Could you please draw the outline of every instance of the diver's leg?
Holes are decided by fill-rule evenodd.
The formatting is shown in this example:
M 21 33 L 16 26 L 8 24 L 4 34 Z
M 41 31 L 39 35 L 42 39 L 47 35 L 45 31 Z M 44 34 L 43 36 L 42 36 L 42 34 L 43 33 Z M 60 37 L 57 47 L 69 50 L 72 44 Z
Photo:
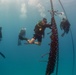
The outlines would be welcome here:
M 41 45 L 42 40 L 42 36 L 37 36 L 37 38 L 38 42 L 34 42 L 34 44 L 39 45 Z
M 34 44 L 35 39 L 36 41 L 36 37 L 37 35 L 35 33 L 33 37 L 30 41 L 28 38 L 27 42 L 30 44 Z
M 34 42 L 34 44 L 39 45 L 41 45 L 41 42 Z
M 28 43 L 30 44 L 34 44 L 35 39 L 33 37 L 31 40 L 27 40 Z
M 22 39 L 28 41 L 28 38 L 23 37 L 25 38 Z
M 28 38 L 24 37 L 20 35 L 18 36 L 20 40 L 26 40 L 27 42 Z
M 28 44 L 32 44 L 41 45 L 41 42 L 34 42 L 35 40 L 33 37 L 31 40 L 27 40 Z
M 64 31 L 61 36 L 63 37 L 65 35 L 65 31 Z
M 18 37 L 18 46 L 21 45 L 21 41 Z
M 31 44 L 41 45 L 42 37 L 39 36 L 39 37 L 35 34 L 33 38 L 31 40 L 27 40 L 28 43 Z M 36 39 L 38 39 L 38 42 L 35 42 Z

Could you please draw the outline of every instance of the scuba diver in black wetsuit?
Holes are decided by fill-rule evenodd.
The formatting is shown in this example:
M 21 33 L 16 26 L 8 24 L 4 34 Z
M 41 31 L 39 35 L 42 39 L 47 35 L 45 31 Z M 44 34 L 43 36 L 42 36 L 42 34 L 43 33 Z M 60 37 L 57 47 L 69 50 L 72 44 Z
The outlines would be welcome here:
M 26 40 L 28 39 L 26 37 L 25 39 L 26 29 L 24 28 L 22 28 L 19 33 L 18 38 L 18 45 L 21 45 L 21 41 Z
M 2 39 L 2 27 L 0 27 L 0 42 Z
M 45 35 L 45 33 L 44 32 L 46 28 L 50 28 L 51 30 L 51 24 L 47 24 L 47 19 L 45 18 L 43 18 L 42 21 L 41 21 L 37 24 L 36 25 L 34 31 L 35 33 L 32 39 L 31 40 L 27 39 L 28 44 L 32 44 L 41 45 L 42 39 Z M 39 42 L 35 42 L 36 38 L 38 41 Z
M 61 36 L 63 37 L 65 33 L 67 34 L 68 33 L 70 28 L 70 24 L 68 20 L 65 18 L 63 18 L 60 25 L 61 30 L 65 30 L 64 31 Z

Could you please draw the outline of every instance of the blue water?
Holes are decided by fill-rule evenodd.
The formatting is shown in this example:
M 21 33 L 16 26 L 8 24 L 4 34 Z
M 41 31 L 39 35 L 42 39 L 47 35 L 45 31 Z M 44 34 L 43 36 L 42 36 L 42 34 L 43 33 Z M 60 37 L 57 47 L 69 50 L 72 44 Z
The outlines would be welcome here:
M 42 55 L 46 53 L 48 53 L 50 48 L 48 44 L 50 43 L 50 35 L 47 35 L 47 34 L 50 30 L 51 29 L 46 29 L 45 34 L 46 35 L 42 42 L 41 46 L 33 45 L 24 45 L 25 41 L 23 41 L 21 46 L 17 46 L 18 39 L 18 35 L 21 28 L 24 27 L 26 28 L 26 38 L 27 36 L 30 40 L 33 36 L 34 30 L 33 32 L 34 27 L 38 21 L 45 17 L 47 18 L 48 22 L 50 22 L 51 17 L 48 11 L 49 9 L 50 11 L 50 0 L 0 0 L 0 26 L 2 27 L 2 31 L 3 37 L 1 42 L 0 43 L 0 52 L 1 52 L 6 56 L 5 60 L 0 54 L 0 75 L 45 75 L 46 68 L 47 64 L 47 62 L 40 62 L 40 60 L 48 60 L 48 55 L 47 55 L 43 58 L 41 58 Z M 62 30 L 61 32 L 59 24 L 60 23 L 60 19 L 57 15 L 56 17 L 56 20 L 58 29 L 59 37 L 59 68 L 58 75 L 72 75 L 73 53 L 71 34 L 66 35 L 63 37 L 61 37 Z M 76 1 L 74 0 L 69 0 L 65 1 L 61 0 L 63 4 L 67 14 L 69 20 L 71 24 L 71 28 L 73 36 L 74 41 L 74 45 L 76 48 L 76 32 L 75 34 L 76 26 L 75 27 L 76 19 L 76 7 L 75 9 Z M 54 1 L 54 7 L 56 10 L 58 9 L 60 13 L 62 11 L 60 6 L 58 2 L 58 0 Z M 76 75 L 76 73 L 74 70 L 74 75 Z M 75 71 L 76 69 L 76 64 L 75 66 Z M 55 75 L 55 73 L 51 74 L 54 75 Z M 75 58 L 76 60 L 76 55 Z

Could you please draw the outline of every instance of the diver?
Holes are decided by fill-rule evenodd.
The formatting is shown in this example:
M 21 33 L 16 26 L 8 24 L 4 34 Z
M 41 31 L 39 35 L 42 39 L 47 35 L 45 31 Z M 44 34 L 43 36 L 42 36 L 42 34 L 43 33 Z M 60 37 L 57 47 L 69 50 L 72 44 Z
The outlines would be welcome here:
M 0 27 L 0 42 L 2 39 L 2 27 Z
M 44 32 L 46 28 L 50 28 L 51 30 L 51 24 L 47 24 L 47 20 L 48 19 L 44 18 L 39 22 L 37 23 L 34 29 L 34 34 L 32 39 L 31 40 L 27 39 L 27 43 L 30 44 L 32 44 L 41 45 L 42 39 L 43 37 L 44 39 L 45 33 L 46 32 Z M 35 41 L 37 38 L 37 42 Z
M 28 39 L 26 37 L 25 39 L 26 32 L 26 28 L 22 28 L 19 33 L 18 38 L 18 45 L 21 45 L 21 41 L 26 40 Z
M 61 30 L 65 30 L 64 31 L 61 36 L 63 37 L 65 33 L 67 34 L 68 33 L 70 28 L 70 24 L 68 20 L 65 18 L 63 18 L 60 24 L 60 26 Z

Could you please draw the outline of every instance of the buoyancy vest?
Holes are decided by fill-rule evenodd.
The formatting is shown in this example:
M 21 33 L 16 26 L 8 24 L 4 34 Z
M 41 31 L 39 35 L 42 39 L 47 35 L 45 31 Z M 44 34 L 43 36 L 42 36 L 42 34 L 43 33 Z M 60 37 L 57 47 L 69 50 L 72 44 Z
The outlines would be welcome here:
M 44 33 L 45 27 L 43 26 L 41 21 L 37 24 L 36 25 L 34 29 L 34 32 L 37 34 L 44 35 Z

